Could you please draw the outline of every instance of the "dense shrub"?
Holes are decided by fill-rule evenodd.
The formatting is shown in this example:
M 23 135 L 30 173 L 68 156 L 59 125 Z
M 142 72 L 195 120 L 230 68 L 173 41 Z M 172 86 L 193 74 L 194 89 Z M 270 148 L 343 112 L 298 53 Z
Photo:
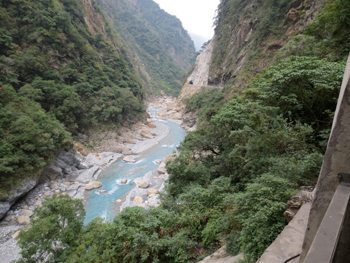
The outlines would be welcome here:
M 64 0 L 40 0 L 36 1 L 23 0 L 19 1 L 0 1 L 0 136 L 0 192 L 4 195 L 11 190 L 15 183 L 24 178 L 38 175 L 56 151 L 65 146 L 70 140 L 69 133 L 76 134 L 97 125 L 119 125 L 137 120 L 144 112 L 143 101 L 143 90 L 123 50 L 120 42 L 111 34 L 94 34 L 89 31 L 84 17 L 82 1 Z
M 22 258 L 19 262 L 27 263 L 46 262 L 66 262 L 69 255 L 74 247 L 78 245 L 79 237 L 81 233 L 83 224 L 84 215 L 83 203 L 79 200 L 73 200 L 67 196 L 55 196 L 55 197 L 47 199 L 42 206 L 35 211 L 30 228 L 21 232 L 19 242 L 21 249 Z
M 38 104 L 24 97 L 18 95 L 12 87 L 8 86 L 0 86 L 0 186 L 0 193 L 4 195 L 11 189 L 13 182 L 16 178 L 19 180 L 25 177 L 37 175 L 38 171 L 43 168 L 58 148 L 61 148 L 70 143 L 70 135 L 65 130 L 62 124 L 58 122 L 55 118 L 45 113 Z

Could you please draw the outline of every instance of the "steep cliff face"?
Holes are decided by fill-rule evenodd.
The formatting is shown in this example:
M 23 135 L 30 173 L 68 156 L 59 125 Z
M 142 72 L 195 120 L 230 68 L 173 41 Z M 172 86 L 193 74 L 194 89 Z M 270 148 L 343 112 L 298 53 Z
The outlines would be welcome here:
M 160 91 L 164 91 L 175 95 L 179 90 L 185 76 L 190 69 L 195 57 L 195 51 L 193 42 L 177 18 L 170 15 L 161 9 L 156 3 L 151 0 L 122 0 L 118 1 L 108 0 L 104 0 L 100 2 L 101 9 L 108 15 L 120 34 L 120 36 L 127 45 L 131 52 L 129 52 L 143 78 L 143 82 L 148 88 L 149 93 L 156 93 Z
M 106 26 L 104 18 L 102 14 L 96 11 L 95 7 L 95 3 L 91 0 L 82 0 L 83 7 L 84 13 L 84 19 L 86 24 L 89 31 L 92 35 L 96 35 L 99 34 L 105 36 L 107 35 L 106 30 Z
M 218 17 L 216 22 L 215 37 L 215 43 L 210 71 L 209 82 L 213 84 L 232 82 L 239 87 L 247 83 L 251 78 L 251 74 L 255 74 L 261 71 L 274 60 L 274 55 L 293 37 L 304 30 L 307 25 L 312 21 L 317 13 L 324 4 L 323 0 L 318 1 L 308 0 L 279 1 L 271 0 L 267 1 L 255 0 L 245 1 L 229 0 L 225 0 L 220 3 Z
M 194 68 L 190 75 L 188 76 L 186 81 L 181 91 L 179 98 L 181 100 L 188 98 L 199 92 L 202 88 L 208 86 L 209 70 L 214 45 L 213 41 L 209 41 L 204 47 L 198 56 L 195 63 Z

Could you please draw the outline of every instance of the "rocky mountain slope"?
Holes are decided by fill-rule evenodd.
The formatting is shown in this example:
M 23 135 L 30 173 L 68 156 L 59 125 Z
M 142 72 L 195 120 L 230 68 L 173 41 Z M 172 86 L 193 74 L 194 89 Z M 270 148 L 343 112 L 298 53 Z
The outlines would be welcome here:
M 159 7 L 156 3 L 151 0 L 120 0 L 118 1 L 110 0 L 99 1 L 101 9 L 107 14 L 118 31 L 120 36 L 131 51 L 133 59 L 142 78 L 150 93 L 156 94 L 162 91 L 172 94 L 177 94 L 183 82 L 183 80 L 193 64 L 195 56 L 195 50 L 193 42 L 188 34 L 183 28 L 180 21 L 175 17 L 168 14 Z
M 161 84 L 157 87 L 170 91 L 182 82 L 181 77 L 189 67 L 194 53 L 192 42 L 178 20 L 162 11 L 152 2 L 141 1 L 137 9 L 140 16 L 129 16 L 128 23 L 143 32 L 146 19 L 152 38 L 145 34 L 146 40 L 138 44 L 137 49 L 146 49 L 142 54 L 155 61 L 151 63 L 138 62 L 133 59 L 140 55 L 136 51 L 135 40 L 124 36 L 126 29 L 114 26 L 95 0 L 75 0 L 25 1 L 1 1 L 0 6 L 0 170 L 0 219 L 4 216 L 11 205 L 36 185 L 43 169 L 61 150 L 71 148 L 73 139 L 85 138 L 85 134 L 98 128 L 113 129 L 136 122 L 145 116 L 144 98 L 147 89 L 146 83 L 151 86 L 149 81 L 144 79 L 148 72 L 159 72 L 165 75 L 154 81 Z M 159 17 L 151 26 L 151 17 Z M 137 36 L 130 28 L 133 36 L 142 38 L 142 34 Z
M 202 88 L 208 86 L 209 72 L 210 65 L 212 56 L 214 43 L 211 41 L 206 43 L 200 53 L 197 57 L 193 71 L 190 74 L 181 90 L 179 98 L 181 101 L 192 96 L 196 93 Z
M 216 23 L 215 36 L 215 45 L 210 72 L 209 83 L 219 83 L 234 82 L 237 87 L 242 86 L 248 82 L 252 75 L 260 72 L 274 60 L 274 55 L 292 38 L 303 31 L 308 24 L 313 20 L 324 3 L 324 0 L 314 1 L 313 0 L 275 1 L 271 0 L 265 1 L 254 0 L 250 1 L 238 1 L 226 0 L 220 2 L 219 13 Z

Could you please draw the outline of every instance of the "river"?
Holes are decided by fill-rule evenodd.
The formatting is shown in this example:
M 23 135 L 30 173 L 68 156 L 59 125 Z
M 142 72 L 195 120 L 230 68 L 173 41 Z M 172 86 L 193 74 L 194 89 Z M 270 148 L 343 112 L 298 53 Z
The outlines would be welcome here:
M 159 125 L 162 124 L 167 126 L 170 132 L 160 142 L 148 149 L 138 155 L 135 163 L 129 163 L 119 160 L 106 168 L 101 174 L 99 180 L 102 184 L 102 188 L 92 191 L 87 194 L 85 209 L 86 211 L 85 224 L 87 224 L 97 217 L 100 217 L 110 222 L 119 212 L 120 205 L 118 205 L 115 200 L 122 199 L 136 186 L 134 182 L 135 179 L 143 176 L 147 173 L 157 170 L 158 166 L 157 161 L 165 158 L 171 154 L 185 138 L 185 130 L 176 122 L 169 120 L 162 120 L 157 118 L 157 108 L 149 108 L 149 112 L 155 125 Z M 128 184 L 120 184 L 119 182 L 124 179 L 128 180 Z

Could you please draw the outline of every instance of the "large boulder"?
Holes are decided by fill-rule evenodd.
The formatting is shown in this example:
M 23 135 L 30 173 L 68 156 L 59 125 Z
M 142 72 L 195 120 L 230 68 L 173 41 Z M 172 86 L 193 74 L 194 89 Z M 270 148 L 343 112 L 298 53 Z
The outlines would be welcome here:
M 120 179 L 118 182 L 119 184 L 124 185 L 128 183 L 128 180 L 126 179 Z
M 30 224 L 30 217 L 25 215 L 21 216 L 18 216 L 17 219 L 18 224 L 22 225 L 26 225 Z
M 124 162 L 133 163 L 137 162 L 136 161 L 135 156 L 125 156 L 123 159 Z
M 99 166 L 95 165 L 88 169 L 81 171 L 79 175 L 76 179 L 76 181 L 83 183 L 86 183 L 93 179 L 97 179 L 96 178 L 99 173 L 101 168 Z
M 61 151 L 53 162 L 43 170 L 42 174 L 43 178 L 54 179 L 60 178 L 63 177 L 72 177 L 77 176 L 78 172 L 76 172 L 80 169 L 85 169 L 86 167 L 82 163 L 82 159 L 81 155 L 73 151 Z
M 143 179 L 139 178 L 135 180 L 135 184 L 136 184 L 138 188 L 145 189 L 149 188 L 150 187 L 150 183 L 147 181 Z
M 102 183 L 98 181 L 90 181 L 89 183 L 85 185 L 85 189 L 88 190 L 98 189 L 98 188 L 102 187 Z
M 142 131 L 141 131 L 140 135 L 145 138 L 148 139 L 152 139 L 154 137 L 149 131 L 145 130 L 144 130 Z

